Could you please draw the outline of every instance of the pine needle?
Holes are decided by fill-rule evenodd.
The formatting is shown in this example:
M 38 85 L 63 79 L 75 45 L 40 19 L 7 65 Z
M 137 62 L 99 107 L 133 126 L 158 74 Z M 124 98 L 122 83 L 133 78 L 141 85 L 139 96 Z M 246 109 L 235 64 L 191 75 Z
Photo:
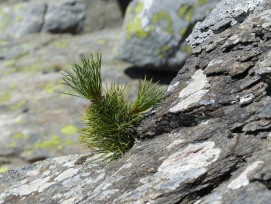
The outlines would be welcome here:
M 83 57 L 79 65 L 76 62 L 71 70 L 65 70 L 62 74 L 63 83 L 71 88 L 80 96 L 89 100 L 90 104 L 84 112 L 82 117 L 85 127 L 79 130 L 80 135 L 79 140 L 82 144 L 86 146 L 96 153 L 101 154 L 104 161 L 108 162 L 119 158 L 134 145 L 134 138 L 131 130 L 142 120 L 146 111 L 161 101 L 164 97 L 164 91 L 157 88 L 157 84 L 153 84 L 152 81 L 147 81 L 145 76 L 144 80 L 139 80 L 139 84 L 137 97 L 133 104 L 130 104 L 128 100 L 125 98 L 126 92 L 126 86 L 122 86 L 118 83 L 113 83 L 109 88 L 106 84 L 105 90 L 102 86 L 101 71 L 101 62 L 102 56 L 97 53 L 96 60 L 92 54 L 90 59 Z

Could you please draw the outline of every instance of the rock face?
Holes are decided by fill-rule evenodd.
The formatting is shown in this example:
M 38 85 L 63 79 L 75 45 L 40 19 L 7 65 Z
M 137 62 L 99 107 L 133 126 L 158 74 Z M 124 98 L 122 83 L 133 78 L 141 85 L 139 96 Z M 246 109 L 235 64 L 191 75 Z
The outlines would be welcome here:
M 126 13 L 122 31 L 118 45 L 118 49 L 116 56 L 121 59 L 128 61 L 139 67 L 147 67 L 165 70 L 178 70 L 190 53 L 190 48 L 184 41 L 191 32 L 194 25 L 197 21 L 202 21 L 211 10 L 219 0 L 169 0 L 165 1 L 161 0 L 135 0 L 130 3 Z
M 43 31 L 55 33 L 72 33 L 74 34 L 82 31 L 84 23 L 85 13 L 85 6 L 82 1 L 78 0 L 63 0 L 57 1 L 49 0 L 37 1 L 33 1 L 27 2 L 20 2 L 12 4 L 7 3 L 1 4 L 0 15 L 0 38 L 15 37 L 19 37 L 31 33 L 41 32 Z
M 271 197 L 270 191 L 271 187 L 271 138 L 270 134 L 271 124 L 271 90 L 270 86 L 271 68 L 271 4 L 269 0 L 222 0 L 203 23 L 198 23 L 189 38 L 189 43 L 193 48 L 193 54 L 189 59 L 168 88 L 168 97 L 163 103 L 149 114 L 137 130 L 139 140 L 131 150 L 125 154 L 123 158 L 104 166 L 98 163 L 89 163 L 94 157 L 87 155 L 76 155 L 45 160 L 17 170 L 10 171 L 0 176 L 0 203 L 182 203 L 194 203 L 198 204 L 217 203 L 234 203 L 238 204 L 255 203 L 270 203 Z

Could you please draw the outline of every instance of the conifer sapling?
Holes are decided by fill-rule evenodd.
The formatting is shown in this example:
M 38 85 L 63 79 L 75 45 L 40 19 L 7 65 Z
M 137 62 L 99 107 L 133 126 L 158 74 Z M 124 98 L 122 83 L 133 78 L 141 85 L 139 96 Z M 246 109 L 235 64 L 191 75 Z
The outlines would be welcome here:
M 82 118 L 85 127 L 79 130 L 79 141 L 91 149 L 96 153 L 100 153 L 105 161 L 111 161 L 119 158 L 134 145 L 134 139 L 131 129 L 137 125 L 143 118 L 146 111 L 161 101 L 164 96 L 164 91 L 158 88 L 157 85 L 145 79 L 139 80 L 138 93 L 136 99 L 132 104 L 125 98 L 126 86 L 122 86 L 118 83 L 114 83 L 110 86 L 102 87 L 101 70 L 101 64 L 102 56 L 97 54 L 96 58 L 91 54 L 90 59 L 83 57 L 79 65 L 76 62 L 71 70 L 65 70 L 62 74 L 63 83 L 71 88 L 81 97 L 88 99 L 90 103 L 84 112 Z

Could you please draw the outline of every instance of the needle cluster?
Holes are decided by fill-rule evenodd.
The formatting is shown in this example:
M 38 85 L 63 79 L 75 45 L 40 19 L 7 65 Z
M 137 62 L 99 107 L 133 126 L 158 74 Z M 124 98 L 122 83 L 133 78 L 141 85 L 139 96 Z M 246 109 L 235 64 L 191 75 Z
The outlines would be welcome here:
M 133 146 L 134 142 L 133 131 L 131 131 L 142 119 L 146 111 L 161 101 L 164 96 L 164 91 L 158 88 L 157 85 L 145 79 L 139 81 L 138 92 L 137 97 L 133 103 L 131 103 L 125 98 L 126 92 L 126 86 L 123 86 L 118 83 L 114 83 L 110 86 L 102 87 L 101 70 L 101 62 L 102 56 L 97 53 L 96 59 L 92 54 L 89 60 L 88 58 L 82 57 L 80 64 L 75 64 L 71 70 L 65 70 L 62 74 L 62 78 L 65 84 L 71 88 L 81 97 L 87 98 L 90 102 L 82 117 L 85 127 L 79 130 L 79 141 L 97 153 L 101 154 L 105 161 L 110 161 L 120 158 L 123 154 Z

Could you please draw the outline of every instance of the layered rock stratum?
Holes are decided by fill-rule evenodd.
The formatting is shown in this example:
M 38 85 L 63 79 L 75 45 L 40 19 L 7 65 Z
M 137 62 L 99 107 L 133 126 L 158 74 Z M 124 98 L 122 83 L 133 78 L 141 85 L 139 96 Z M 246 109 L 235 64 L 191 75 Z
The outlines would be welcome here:
M 124 157 L 105 166 L 100 163 L 89 163 L 96 156 L 90 155 L 74 155 L 49 159 L 16 170 L 12 170 L 0 176 L 0 203 L 164 203 L 194 203 L 198 204 L 209 203 L 270 203 L 271 197 L 271 166 L 271 119 L 271 91 L 270 86 L 271 64 L 271 3 L 267 0 L 223 0 L 202 23 L 198 23 L 188 39 L 189 43 L 193 49 L 193 53 L 168 88 L 168 95 L 165 101 L 151 112 L 137 129 L 138 142 Z

